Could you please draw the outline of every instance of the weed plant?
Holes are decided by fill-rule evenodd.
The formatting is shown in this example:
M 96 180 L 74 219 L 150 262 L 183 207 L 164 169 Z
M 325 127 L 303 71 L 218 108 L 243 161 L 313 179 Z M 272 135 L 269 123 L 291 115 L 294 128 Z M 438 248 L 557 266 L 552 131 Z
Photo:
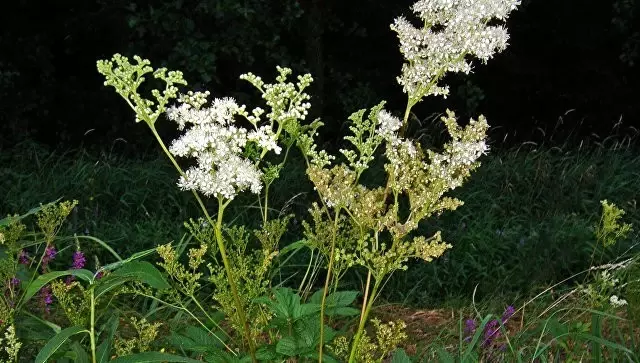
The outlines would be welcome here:
M 578 219 L 576 214 L 557 214 L 612 190 L 587 190 L 565 205 L 556 205 L 561 191 L 551 182 L 593 184 L 594 165 L 580 170 L 582 153 L 561 155 L 560 159 L 515 153 L 493 159 L 501 170 L 506 162 L 517 162 L 502 184 L 489 174 L 482 188 L 495 187 L 496 200 L 473 194 L 483 217 L 473 211 L 433 220 L 464 205 L 451 191 L 459 189 L 479 166 L 479 158 L 488 152 L 486 119 L 481 116 L 462 127 L 450 109 L 440 118 L 450 137 L 441 148 L 407 136 L 413 107 L 426 96 L 448 95 L 449 88 L 441 82 L 447 72 L 471 72 L 471 56 L 486 62 L 507 45 L 507 31 L 500 23 L 520 4 L 515 0 L 458 1 L 424 0 L 412 6 L 422 23 L 418 29 L 402 16 L 393 23 L 405 61 L 398 81 L 407 95 L 407 107 L 398 118 L 383 103 L 352 113 L 343 147 L 336 152 L 322 149 L 315 143 L 323 123 L 305 120 L 311 105 L 306 90 L 314 79 L 307 74 L 290 81 L 291 69 L 278 67 L 274 84 L 248 72 L 240 78 L 254 86 L 267 108 L 240 105 L 230 98 L 209 99 L 209 92 L 178 92 L 187 83 L 181 72 L 151 67 L 148 60 L 116 54 L 109 60 L 98 60 L 98 71 L 134 111 L 136 122 L 147 127 L 178 174 L 177 187 L 194 197 L 191 202 L 162 195 L 156 200 L 152 191 L 131 192 L 131 185 L 152 183 L 150 174 L 120 172 L 117 187 L 93 177 L 96 171 L 111 174 L 109 157 L 101 169 L 83 164 L 66 179 L 43 180 L 55 190 L 64 190 L 85 179 L 79 192 L 88 204 L 78 211 L 75 202 L 52 203 L 0 221 L 1 275 L 5 285 L 0 315 L 4 336 L 3 359 L 16 362 L 25 341 L 37 361 L 146 362 L 290 362 L 409 362 L 407 323 L 400 319 L 382 320 L 375 312 L 384 290 L 404 293 L 403 300 L 455 296 L 438 288 L 438 272 L 453 271 L 443 280 L 469 291 L 471 281 L 488 280 L 494 273 L 505 278 L 472 290 L 483 296 L 501 289 L 527 293 L 541 289 L 519 290 L 517 286 L 530 286 L 531 260 L 523 267 L 513 263 L 513 252 L 520 249 L 523 257 L 535 254 L 545 267 L 555 261 L 554 271 L 532 276 L 543 283 L 587 266 L 517 307 L 509 306 L 501 316 L 484 315 L 460 316 L 457 331 L 445 331 L 412 360 L 469 361 L 580 360 L 587 356 L 598 360 L 638 359 L 636 338 L 637 240 L 621 209 L 605 200 L 596 221 Z M 116 218 L 142 213 L 148 220 L 133 236 L 146 235 L 139 244 L 124 249 L 125 259 L 102 239 L 86 235 L 99 226 L 87 222 L 99 219 L 117 194 L 119 203 L 133 208 Z M 300 162 L 292 175 L 304 174 L 312 188 L 301 198 L 287 189 L 285 174 L 296 152 Z M 161 138 L 156 125 L 165 115 L 184 133 L 169 145 Z M 410 284 L 428 287 L 428 293 L 399 286 L 419 261 L 429 277 Z M 454 247 L 442 233 L 443 224 L 455 228 L 450 235 L 470 238 L 461 257 L 448 252 Z M 551 302 L 542 312 L 525 322 L 526 307 L 548 296 Z M 178 215 L 187 233 L 178 238 L 163 224 Z M 526 203 L 531 220 L 518 230 L 519 203 Z M 632 190 L 628 181 L 605 172 L 603 179 Z M 54 168 L 65 167 L 63 158 L 46 157 L 42 162 Z M 62 227 L 69 217 L 72 237 L 59 237 Z M 472 265 L 470 275 L 452 261 L 455 257 Z M 514 270 L 527 281 L 505 280 Z M 28 326 L 48 327 L 48 334 L 40 335 Z M 305 265 L 297 266 L 296 255 L 308 259 Z M 559 244 L 577 246 L 573 255 Z M 43 165 L 26 169 L 42 175 Z M 36 218 L 31 233 L 24 222 Z M 449 346 L 449 337 L 458 335 L 457 345 Z M 520 330 L 509 327 L 520 316 Z M 550 160 L 562 160 L 558 165 L 543 165 Z M 548 174 L 553 167 L 563 170 L 558 174 Z M 18 179 L 15 172 L 7 171 L 8 178 Z M 161 180 L 158 191 L 169 189 Z M 31 154 L 40 165 L 39 152 Z M 499 210 L 501 197 L 507 207 Z M 617 315 L 625 309 L 629 318 Z

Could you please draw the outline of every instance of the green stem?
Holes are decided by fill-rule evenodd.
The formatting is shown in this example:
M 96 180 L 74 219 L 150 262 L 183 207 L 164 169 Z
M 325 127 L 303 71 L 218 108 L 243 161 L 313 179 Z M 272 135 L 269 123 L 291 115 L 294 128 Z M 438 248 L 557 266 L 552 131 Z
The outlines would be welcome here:
M 268 201 L 268 198 L 270 183 L 265 185 L 264 205 L 263 220 L 263 226 L 265 226 L 267 222 Z
M 312 262 L 313 264 L 314 252 L 315 252 L 312 248 L 310 259 L 304 276 L 298 289 L 298 292 L 301 294 L 307 278 L 309 274 L 311 268 Z
M 364 303 L 366 307 L 363 311 L 357 331 L 352 343 L 351 351 L 348 363 L 356 363 L 356 356 L 360 340 L 361 340 L 367 320 L 369 314 L 373 305 L 380 283 L 380 279 L 376 279 L 368 301 L 365 301 Z
M 96 352 L 95 329 L 95 298 L 94 293 L 96 289 L 92 288 L 90 294 L 90 333 L 89 331 L 90 339 L 91 351 L 92 359 L 92 363 L 97 363 L 96 356 Z
M 222 219 L 225 205 L 221 199 L 218 199 L 219 205 L 217 220 L 215 226 L 215 231 L 216 239 L 226 272 L 229 284 L 234 300 L 239 320 L 242 327 L 248 344 L 251 357 L 253 362 L 257 362 L 254 342 L 251 335 L 250 330 L 242 304 L 237 289 L 235 277 L 226 253 L 226 250 L 222 234 Z
M 253 362 L 257 362 L 255 354 L 255 348 L 246 319 L 245 313 L 238 294 L 234 275 L 227 257 L 226 250 L 222 236 L 222 218 L 225 206 L 221 199 L 219 199 L 219 207 L 216 224 L 208 212 L 202 200 L 195 190 L 191 191 L 210 225 L 215 225 L 216 240 L 223 262 L 225 270 L 234 299 L 238 315 L 240 319 L 249 348 L 251 357 Z M 152 123 L 147 123 L 156 139 L 165 153 L 182 177 L 186 175 L 169 151 L 160 137 Z
M 334 220 L 333 233 L 329 258 L 329 264 L 327 270 L 327 275 L 325 281 L 322 298 L 321 304 L 320 317 L 320 325 L 319 348 L 319 363 L 322 363 L 323 356 L 324 334 L 324 322 L 325 308 L 327 293 L 331 277 L 332 268 L 333 268 L 335 249 L 338 225 L 339 218 L 340 208 L 337 208 Z

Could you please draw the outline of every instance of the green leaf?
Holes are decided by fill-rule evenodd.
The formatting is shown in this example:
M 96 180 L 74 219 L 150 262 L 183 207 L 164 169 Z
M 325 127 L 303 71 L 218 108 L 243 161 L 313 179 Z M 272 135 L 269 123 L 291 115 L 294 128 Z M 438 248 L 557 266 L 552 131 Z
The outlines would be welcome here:
M 340 291 L 330 294 L 326 297 L 326 302 L 327 306 L 348 306 L 352 304 L 358 296 L 359 292 L 357 291 Z M 321 304 L 322 300 L 323 291 L 324 290 L 320 289 L 311 296 L 309 300 L 310 303 Z
M 97 299 L 106 293 L 127 282 L 133 280 L 132 276 L 128 278 L 109 275 L 99 281 L 96 285 L 94 295 L 95 293 L 95 299 Z
M 170 285 L 164 278 L 160 271 L 154 267 L 151 263 L 144 261 L 133 261 L 123 265 L 123 266 L 112 273 L 111 276 L 118 277 L 132 278 L 144 283 L 158 290 L 170 288 Z
M 326 309 L 325 314 L 328 316 L 355 316 L 360 314 L 361 312 L 360 310 L 352 307 L 338 307 L 334 308 L 330 307 Z
M 286 246 L 279 250 L 279 255 L 282 256 L 290 252 L 291 251 L 297 250 L 309 245 L 308 241 L 303 239 L 292 243 Z
M 110 362 L 113 363 L 137 363 L 168 362 L 191 363 L 202 363 L 201 361 L 185 357 L 169 354 L 158 352 L 146 352 L 120 357 L 115 359 Z
M 75 326 L 63 330 L 48 341 L 38 354 L 35 359 L 35 363 L 46 363 L 51 356 L 72 336 L 83 332 L 89 333 L 89 331 L 81 327 Z
M 275 347 L 272 345 L 264 345 L 260 347 L 259 347 L 256 352 L 256 358 L 261 361 L 276 361 L 279 356 L 275 350 Z
M 152 254 L 156 252 L 156 248 L 152 248 L 154 249 L 150 249 L 138 252 L 131 255 L 131 256 L 124 260 L 120 260 L 116 262 L 104 266 L 99 270 L 107 271 L 111 271 L 116 269 L 124 265 L 133 261 Z
M 77 363 L 89 363 L 89 356 L 82 346 L 77 342 L 73 342 L 71 346 L 71 350 L 73 353 L 75 357 L 74 358 L 74 362 Z
M 327 296 L 327 305 L 329 306 L 342 307 L 351 305 L 357 297 L 359 293 L 358 291 L 339 291 L 334 293 Z
M 96 354 L 96 361 L 99 363 L 105 363 L 109 361 L 110 355 L 113 339 L 119 325 L 120 314 L 116 311 L 109 319 L 105 324 L 104 327 L 107 335 L 100 345 L 97 347 Z
M 284 355 L 289 357 L 298 355 L 300 353 L 299 349 L 298 344 L 295 338 L 291 336 L 285 336 L 280 339 L 276 345 L 276 352 Z
M 39 276 L 28 285 L 25 290 L 25 294 L 21 303 L 23 304 L 30 299 L 36 294 L 40 291 L 40 289 L 46 285 L 53 280 L 61 277 L 66 276 L 72 275 L 91 282 L 93 278 L 93 274 L 91 271 L 80 269 L 72 269 L 74 270 L 59 271 L 55 271 L 44 274 Z
M 411 363 L 411 359 L 410 358 L 407 354 L 404 349 L 400 348 L 400 349 L 395 350 L 391 363 Z

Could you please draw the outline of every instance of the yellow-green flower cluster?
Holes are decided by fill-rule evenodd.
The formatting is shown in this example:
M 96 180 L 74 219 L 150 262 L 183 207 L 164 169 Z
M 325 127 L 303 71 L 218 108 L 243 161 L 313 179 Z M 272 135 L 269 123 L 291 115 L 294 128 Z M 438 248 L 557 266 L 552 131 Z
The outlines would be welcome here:
M 4 336 L 0 336 L 0 346 L 6 355 L 6 358 L 0 360 L 0 362 L 12 363 L 18 361 L 18 355 L 21 348 L 22 344 L 18 339 L 16 335 L 15 326 L 9 323 L 4 331 Z

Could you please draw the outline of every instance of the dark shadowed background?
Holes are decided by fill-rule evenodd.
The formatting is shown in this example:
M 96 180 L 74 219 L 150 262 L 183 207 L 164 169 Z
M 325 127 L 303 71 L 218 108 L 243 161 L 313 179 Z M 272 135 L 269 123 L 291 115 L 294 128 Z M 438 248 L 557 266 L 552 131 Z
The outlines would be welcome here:
M 102 86 L 102 76 L 95 70 L 95 62 L 117 52 L 129 56 L 136 54 L 151 60 L 153 66 L 163 66 L 184 71 L 191 88 L 211 90 L 214 96 L 232 96 L 251 105 L 260 100 L 248 85 L 238 81 L 238 75 L 250 71 L 272 80 L 276 65 L 286 65 L 298 72 L 310 71 L 316 80 L 312 93 L 313 116 L 321 116 L 330 127 L 325 128 L 325 141 L 334 142 L 348 115 L 359 108 L 370 107 L 385 98 L 392 109 L 403 110 L 405 98 L 395 80 L 402 63 L 395 35 L 388 27 L 397 15 L 413 16 L 408 9 L 414 0 L 275 0 L 180 0 L 162 1 L 140 0 L 70 0 L 50 1 L 24 0 L 6 2 L 0 15 L 0 143 L 5 149 L 26 138 L 51 146 L 105 148 L 121 138 L 128 142 L 120 150 L 136 153 L 153 145 L 152 137 L 143 126 L 133 124 L 133 113 L 112 90 Z M 492 142 L 498 145 L 540 140 L 562 143 L 568 138 L 602 138 L 612 134 L 636 133 L 640 117 L 638 55 L 640 35 L 637 23 L 640 6 L 637 0 L 595 1 L 573 0 L 526 0 L 507 22 L 511 37 L 509 48 L 486 65 L 476 62 L 474 74 L 449 76 L 452 93 L 448 99 L 429 99 L 414 110 L 424 127 L 448 106 L 464 117 L 485 114 L 493 127 Z M 165 125 L 164 134 L 172 133 L 173 125 Z

